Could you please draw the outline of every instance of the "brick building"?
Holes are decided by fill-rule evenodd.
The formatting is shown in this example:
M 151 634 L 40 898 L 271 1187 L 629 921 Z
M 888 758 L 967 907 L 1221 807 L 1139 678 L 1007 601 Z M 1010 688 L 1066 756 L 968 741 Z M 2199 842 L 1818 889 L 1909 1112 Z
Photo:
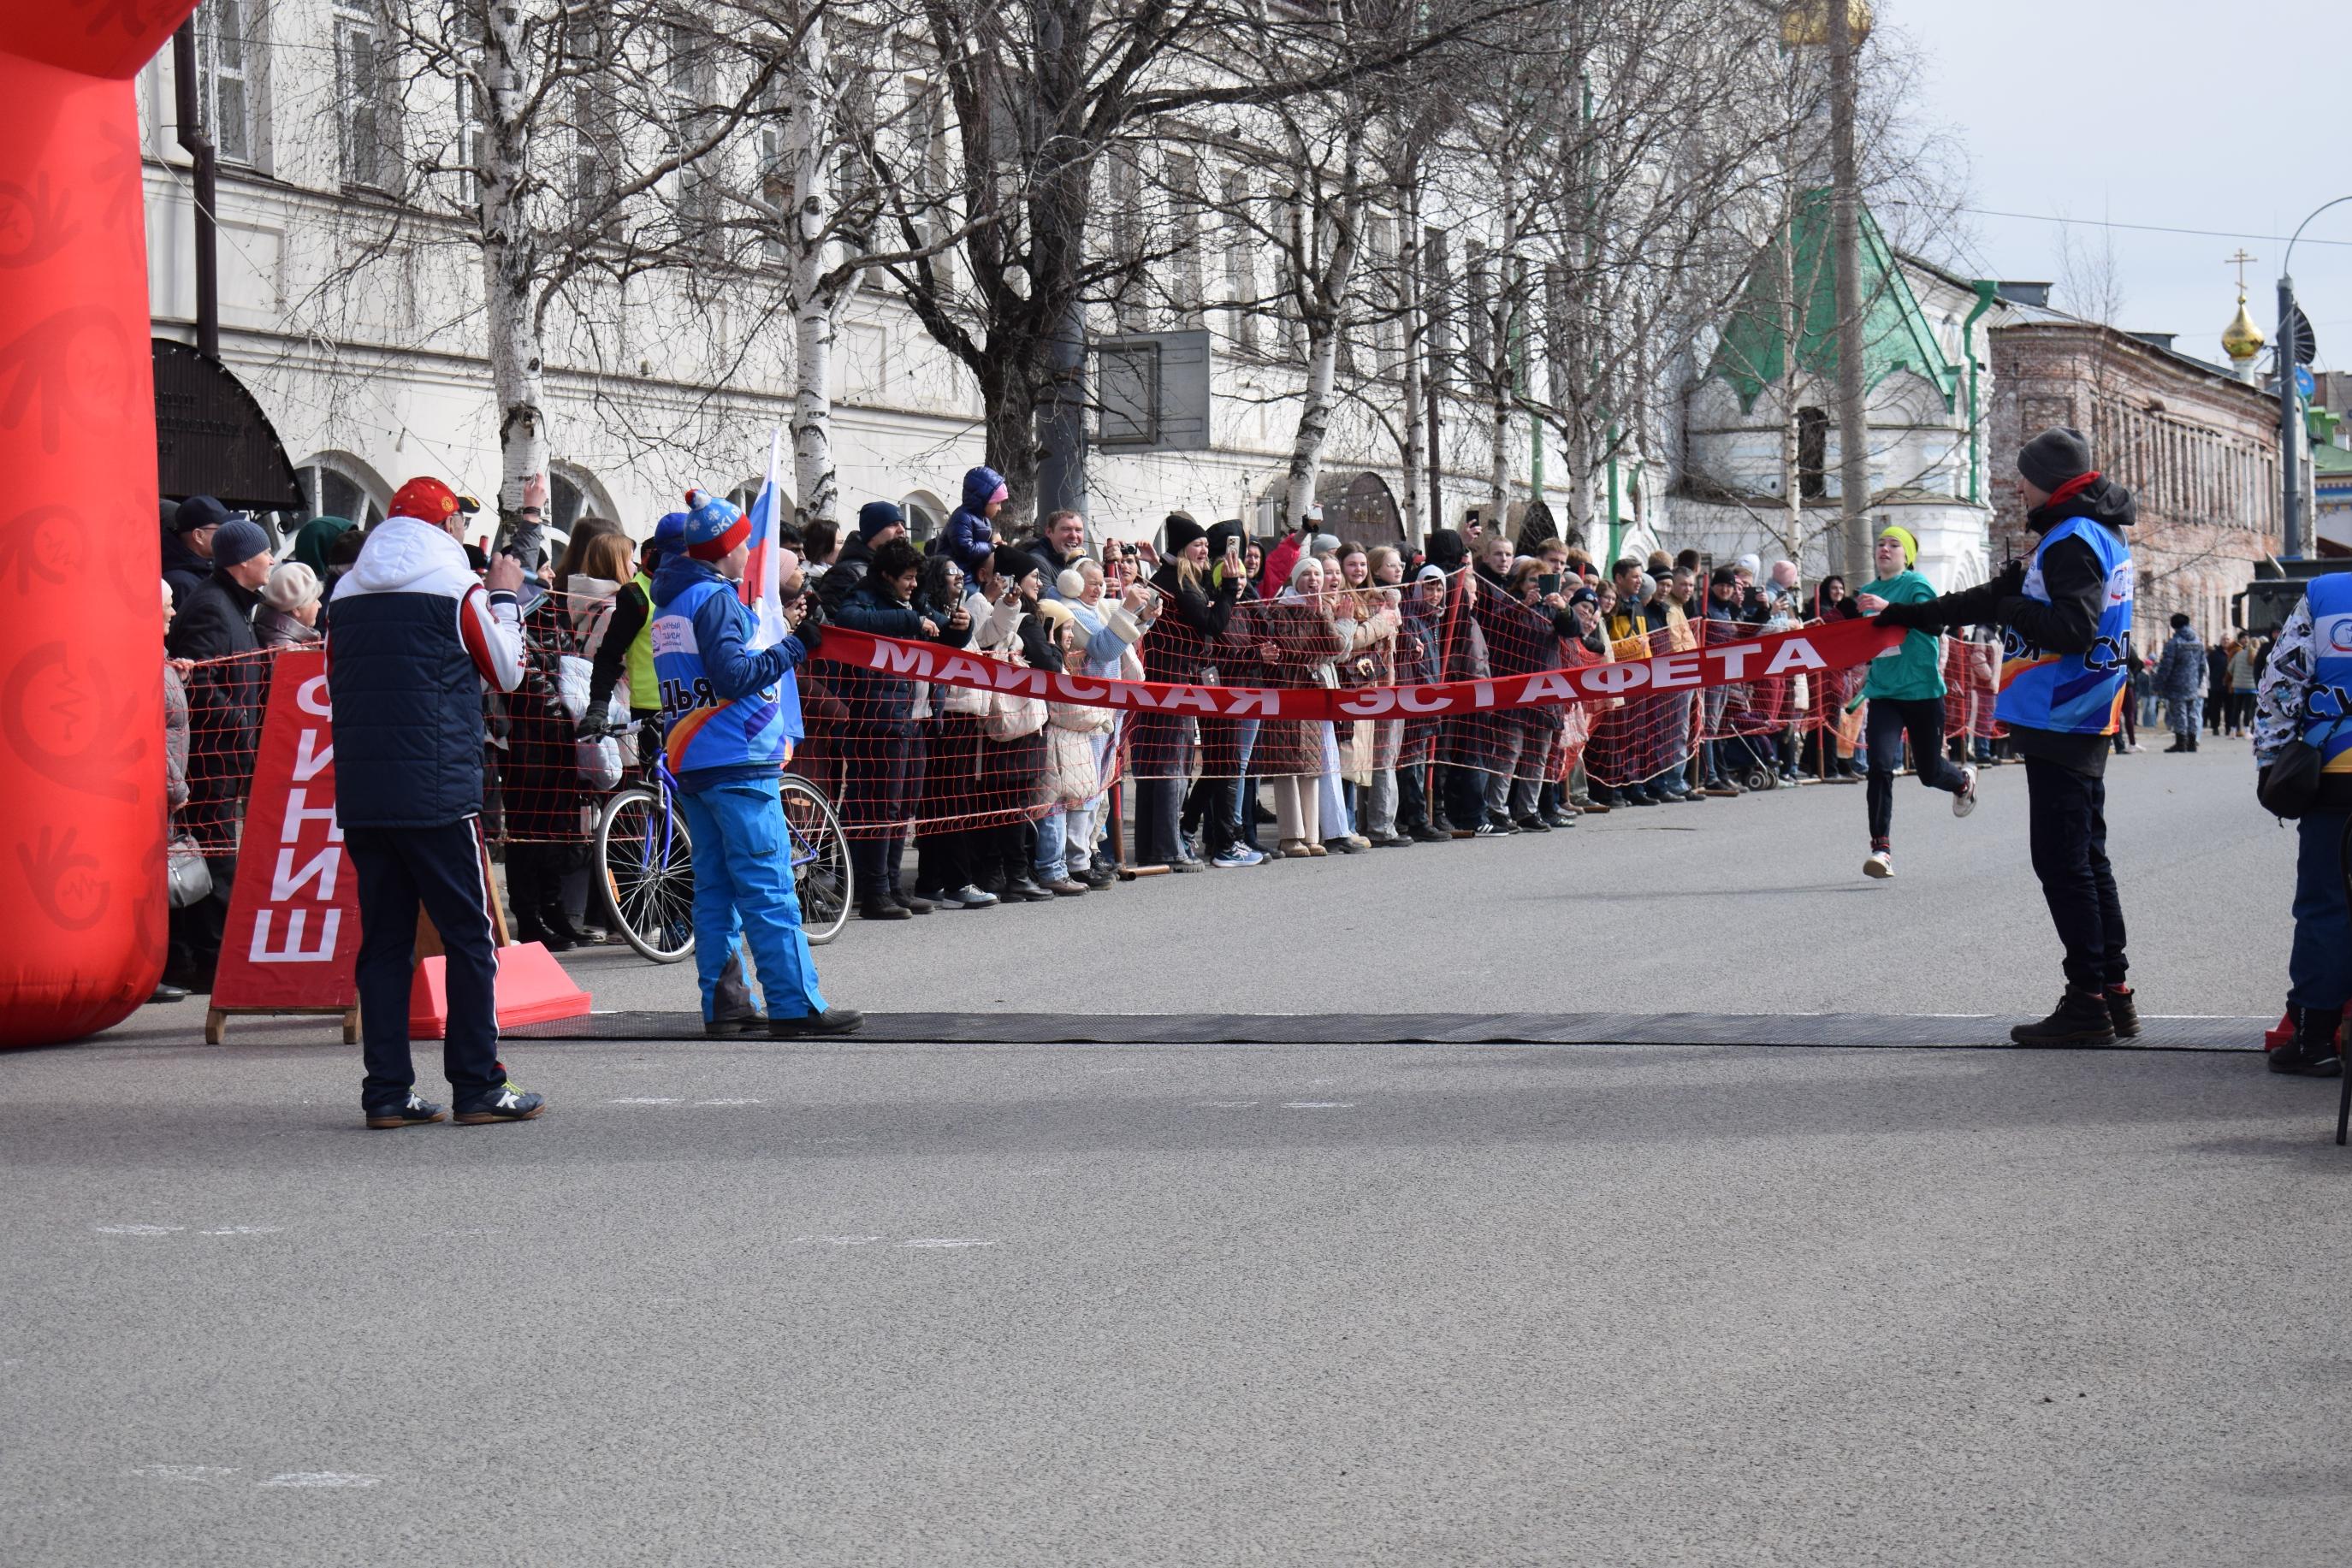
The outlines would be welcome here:
M 1990 332 L 1993 371 L 1987 448 L 1997 466 L 1991 553 L 1995 562 L 2028 554 L 2032 544 L 2014 483 L 2013 454 L 2025 437 L 2052 425 L 2066 425 L 2085 433 L 2101 470 L 2136 495 L 2138 519 L 2130 542 L 2137 568 L 2139 641 L 2152 645 L 2172 612 L 2186 611 L 2208 640 L 2230 625 L 2230 599 L 2252 579 L 2254 561 L 2282 548 L 2275 402 L 2222 368 L 2179 352 L 2159 337 L 2136 335 L 2053 310 L 2041 286 L 2003 286 L 2004 308 Z

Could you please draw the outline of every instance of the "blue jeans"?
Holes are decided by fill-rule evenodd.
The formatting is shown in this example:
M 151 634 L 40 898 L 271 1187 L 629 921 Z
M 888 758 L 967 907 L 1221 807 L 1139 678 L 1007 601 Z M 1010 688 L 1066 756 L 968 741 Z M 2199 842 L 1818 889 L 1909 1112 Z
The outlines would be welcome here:
M 2352 908 L 2347 908 L 2340 852 L 2348 813 L 2314 810 L 2298 821 L 2299 850 L 2293 914 L 2294 924 L 2289 963 L 2290 1003 L 2305 1008 L 2331 1010 L 2343 1008 L 2352 998 Z
M 676 797 L 691 837 L 697 965 L 705 1019 L 713 1019 L 715 996 L 740 934 L 751 948 L 769 1018 L 797 1018 L 826 1010 L 793 888 L 786 831 L 776 778 L 720 783 L 694 794 L 680 790 Z
M 1061 809 L 1049 810 L 1034 822 L 1035 843 L 1034 860 L 1038 880 L 1044 882 L 1065 880 L 1067 875 L 1067 852 L 1066 816 Z

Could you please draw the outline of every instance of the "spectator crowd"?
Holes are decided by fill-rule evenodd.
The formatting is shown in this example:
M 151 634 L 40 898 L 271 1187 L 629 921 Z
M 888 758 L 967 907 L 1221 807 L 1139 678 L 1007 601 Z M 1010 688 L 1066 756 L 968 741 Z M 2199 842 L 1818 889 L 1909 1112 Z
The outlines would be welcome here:
M 820 661 L 798 672 L 804 737 L 791 764 L 835 802 L 850 842 L 858 915 L 877 921 L 1101 894 L 1128 873 L 1182 873 L 1571 828 L 1583 814 L 1725 800 L 1799 781 L 1860 782 L 1870 764 L 1859 668 L 1506 713 L 1348 721 L 1203 718 L 928 685 L 908 676 Z M 1602 560 L 1559 537 L 1511 537 L 1472 516 L 1413 552 L 1327 532 L 1319 507 L 1279 539 L 1171 514 L 1152 543 L 1108 537 L 1066 510 L 1016 531 L 999 523 L 1009 495 L 995 472 L 975 468 L 940 537 L 919 549 L 896 505 L 868 503 L 849 527 L 786 528 L 805 643 L 834 625 L 1098 678 L 1242 686 L 1358 687 L 1500 677 L 1681 651 L 1862 614 L 1841 576 L 1806 586 L 1790 560 L 1711 563 L 1694 551 Z M 554 559 L 530 560 L 520 609 L 528 669 L 514 693 L 488 694 L 488 831 L 502 847 L 513 933 L 559 949 L 602 934 L 583 852 L 610 780 L 584 776 L 578 759 L 628 714 L 639 768 L 656 765 L 664 708 L 648 646 L 654 571 L 680 541 L 674 513 L 639 546 L 610 519 L 580 518 Z M 175 855 L 203 859 L 212 891 L 174 911 L 167 988 L 208 988 L 234 875 L 236 829 L 277 650 L 316 643 L 364 532 L 341 517 L 310 518 L 281 548 L 263 524 L 199 496 L 164 507 L 163 525 Z M 2157 660 L 2132 658 L 2137 722 L 2170 724 L 2177 751 L 2194 749 L 2199 727 L 2243 731 L 2266 650 L 2236 639 L 2208 652 L 2179 616 Z M 1992 710 L 2001 645 L 1988 627 L 1944 642 L 1945 744 L 1956 762 L 2005 761 Z

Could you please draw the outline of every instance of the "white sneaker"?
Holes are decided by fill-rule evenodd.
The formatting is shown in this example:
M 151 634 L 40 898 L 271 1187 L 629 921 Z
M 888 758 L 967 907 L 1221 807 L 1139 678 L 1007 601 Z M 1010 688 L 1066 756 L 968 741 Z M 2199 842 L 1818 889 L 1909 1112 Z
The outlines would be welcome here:
M 1878 850 L 1872 852 L 1865 862 L 1863 869 L 1865 875 L 1874 879 L 1888 879 L 1895 876 L 1890 850 Z
M 1978 803 L 1978 768 L 1971 765 L 1962 767 L 1963 789 L 1954 795 L 1952 810 L 1956 818 L 1965 818 L 1972 812 Z

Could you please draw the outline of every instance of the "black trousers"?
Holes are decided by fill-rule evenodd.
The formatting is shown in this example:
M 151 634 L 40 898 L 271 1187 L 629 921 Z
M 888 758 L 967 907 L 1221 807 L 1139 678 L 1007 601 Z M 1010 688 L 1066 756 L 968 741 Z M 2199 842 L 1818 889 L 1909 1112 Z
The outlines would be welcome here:
M 842 727 L 838 742 L 845 768 L 842 819 L 848 837 L 856 889 L 860 899 L 877 896 L 893 884 L 888 868 L 895 866 L 898 831 L 911 813 L 909 788 L 911 736 L 908 726 L 851 722 Z
M 1427 804 L 1425 790 L 1426 767 L 1415 765 L 1397 768 L 1398 802 L 1395 825 L 1399 831 L 1405 831 L 1427 826 Z
M 2025 758 L 2028 789 L 2032 861 L 2064 952 L 2063 968 L 2069 985 L 2082 991 L 2096 991 L 2126 982 L 2126 933 L 2117 891 L 2105 849 L 2105 782 L 2036 757 Z
M 1958 794 L 1964 785 L 1963 772 L 1944 755 L 1945 701 L 1940 697 L 1907 700 L 1872 698 L 1867 707 L 1866 739 L 1869 764 L 1866 785 L 1868 826 L 1874 848 L 1881 845 L 1891 834 L 1895 772 L 1901 762 L 1903 740 L 1908 735 L 1913 766 L 1923 786 Z
M 1180 857 L 1180 817 L 1188 785 L 1180 778 L 1143 778 L 1131 781 L 1137 800 L 1133 859 L 1137 864 L 1169 864 Z
M 506 1080 L 498 1057 L 494 925 L 478 818 L 457 822 L 421 829 L 348 828 L 344 839 L 354 875 L 362 936 L 355 962 L 365 1068 L 362 1103 L 366 1111 L 386 1111 L 404 1104 L 415 1082 L 407 1022 L 418 907 L 430 916 L 446 952 L 448 1014 L 444 1046 L 444 1071 L 460 1106 L 485 1099 Z

